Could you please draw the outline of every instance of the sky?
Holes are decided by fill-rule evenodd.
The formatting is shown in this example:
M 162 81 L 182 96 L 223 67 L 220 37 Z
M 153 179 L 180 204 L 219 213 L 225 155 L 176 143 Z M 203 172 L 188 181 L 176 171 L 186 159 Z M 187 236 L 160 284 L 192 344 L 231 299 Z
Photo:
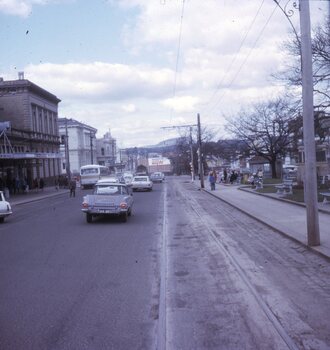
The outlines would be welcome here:
M 286 88 L 271 77 L 283 68 L 287 60 L 280 43 L 293 36 L 289 22 L 273 0 L 60 0 L 0 0 L 0 76 L 7 80 L 16 80 L 19 72 L 24 71 L 25 78 L 54 94 L 61 100 L 58 111 L 59 117 L 72 118 L 96 128 L 100 138 L 109 130 L 121 148 L 153 145 L 170 138 L 181 135 L 179 129 L 171 126 L 195 125 L 199 113 L 202 125 L 215 133 L 216 137 L 225 137 L 224 125 L 226 116 L 233 115 L 250 104 L 266 100 L 283 92 Z M 312 26 L 325 20 L 330 6 L 327 0 L 310 0 Z M 299 11 L 293 7 L 294 1 L 290 1 L 286 10 L 295 10 L 290 19 L 299 33 Z M 289 0 L 282 0 L 283 7 Z

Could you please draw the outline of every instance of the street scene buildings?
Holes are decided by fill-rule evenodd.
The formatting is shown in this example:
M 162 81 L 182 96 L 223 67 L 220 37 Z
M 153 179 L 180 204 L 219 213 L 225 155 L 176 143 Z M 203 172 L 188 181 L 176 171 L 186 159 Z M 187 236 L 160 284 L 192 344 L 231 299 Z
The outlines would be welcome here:
M 176 1 L 166 0 L 69 1 L 49 0 L 0 0 L 1 55 L 0 70 L 0 350 L 330 350 L 330 0 Z
M 1 125 L 0 172 L 2 181 L 10 188 L 14 186 L 14 182 L 19 183 L 19 187 L 27 185 L 32 189 L 34 179 L 38 179 L 42 178 L 51 180 L 60 174 L 61 168 L 60 143 L 58 124 L 58 104 L 61 102 L 59 98 L 28 80 L 24 79 L 24 74 L 20 72 L 18 80 L 8 81 L 0 80 L 0 119 Z
M 192 168 L 189 151 L 189 139 L 184 147 L 184 139 L 180 138 L 175 142 L 163 142 L 159 145 L 141 149 L 136 148 L 126 149 L 118 149 L 116 139 L 112 137 L 110 131 L 101 138 L 96 138 L 97 128 L 78 121 L 73 118 L 66 118 L 58 117 L 59 98 L 28 80 L 24 79 L 24 74 L 20 73 L 18 80 L 8 81 L 0 80 L 0 111 L 1 131 L 0 168 L 2 181 L 9 183 L 19 182 L 32 188 L 34 179 L 42 179 L 51 185 L 57 176 L 71 174 L 78 175 L 81 166 L 89 164 L 98 164 L 108 166 L 112 172 L 125 171 L 136 172 L 138 168 L 148 173 L 159 171 L 169 174 L 176 173 L 190 174 Z M 218 151 L 214 148 L 204 154 L 204 170 L 213 169 L 219 172 L 232 169 L 242 174 L 255 174 L 261 169 L 265 177 L 272 177 L 269 161 L 263 157 L 238 151 L 242 141 L 232 140 L 217 142 L 222 145 Z M 317 151 L 316 155 L 317 173 L 322 184 L 330 180 L 330 139 L 329 116 L 323 113 L 316 113 L 319 128 L 316 137 Z M 276 162 L 277 173 L 282 178 L 285 174 L 285 168 L 292 166 L 291 173 L 295 173 L 296 180 L 302 183 L 304 178 L 304 148 L 302 142 L 298 140 L 300 144 L 294 153 L 287 153 L 286 157 L 278 158 Z M 193 167 L 198 174 L 197 153 Z M 179 148 L 186 147 L 185 151 Z

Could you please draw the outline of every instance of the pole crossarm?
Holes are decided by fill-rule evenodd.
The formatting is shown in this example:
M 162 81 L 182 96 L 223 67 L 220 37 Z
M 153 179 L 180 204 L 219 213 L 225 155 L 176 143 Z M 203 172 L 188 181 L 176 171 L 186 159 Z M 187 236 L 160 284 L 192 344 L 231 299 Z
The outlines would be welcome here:
M 183 128 L 187 128 L 196 127 L 199 125 L 195 124 L 190 124 L 192 125 L 177 125 L 173 126 L 161 127 L 161 129 L 170 129 Z

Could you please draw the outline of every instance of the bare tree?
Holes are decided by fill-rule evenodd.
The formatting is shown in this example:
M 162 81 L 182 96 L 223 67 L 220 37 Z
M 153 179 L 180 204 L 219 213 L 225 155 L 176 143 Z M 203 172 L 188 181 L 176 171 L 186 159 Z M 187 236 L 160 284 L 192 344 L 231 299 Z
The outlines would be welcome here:
M 295 119 L 295 112 L 286 99 L 280 98 L 276 100 L 260 103 L 253 105 L 251 111 L 243 110 L 237 115 L 227 119 L 226 129 L 236 138 L 245 142 L 250 153 L 265 158 L 270 164 L 273 178 L 277 177 L 276 168 L 276 164 L 277 160 L 282 158 L 288 151 L 291 147 L 292 137 L 296 124 L 291 121 Z
M 330 108 L 330 26 L 330 21 L 325 21 L 324 25 L 319 25 L 313 32 L 312 44 L 314 84 L 315 108 L 321 110 L 325 110 Z M 292 38 L 283 43 L 282 47 L 292 59 L 287 61 L 286 66 L 280 73 L 272 74 L 277 79 L 283 81 L 290 87 L 302 86 L 301 75 L 301 64 L 300 53 L 301 51 L 300 42 L 294 34 Z

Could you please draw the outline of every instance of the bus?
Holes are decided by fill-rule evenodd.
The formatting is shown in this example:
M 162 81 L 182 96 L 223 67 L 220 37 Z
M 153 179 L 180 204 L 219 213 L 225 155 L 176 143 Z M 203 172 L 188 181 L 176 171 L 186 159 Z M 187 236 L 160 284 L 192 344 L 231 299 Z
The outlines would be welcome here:
M 102 178 L 110 176 L 110 171 L 108 167 L 107 166 L 99 165 L 85 165 L 80 168 L 80 183 L 82 188 L 92 187 L 96 182 Z

